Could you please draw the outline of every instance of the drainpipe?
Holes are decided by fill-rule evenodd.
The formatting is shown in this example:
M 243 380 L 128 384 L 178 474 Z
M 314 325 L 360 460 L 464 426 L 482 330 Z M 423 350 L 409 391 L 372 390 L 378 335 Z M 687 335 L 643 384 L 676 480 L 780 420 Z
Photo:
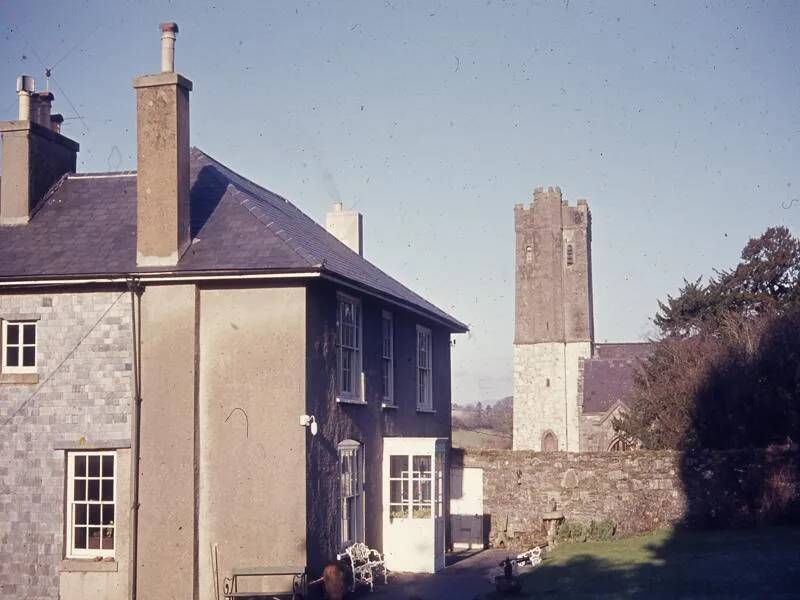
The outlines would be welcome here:
M 131 296 L 131 324 L 133 355 L 133 404 L 131 412 L 131 426 L 132 430 L 131 443 L 131 474 L 130 521 L 129 600 L 136 600 L 137 596 L 138 530 L 139 487 L 139 462 L 140 428 L 141 389 L 140 340 L 141 324 L 141 299 L 144 289 L 138 278 L 127 278 L 127 283 Z

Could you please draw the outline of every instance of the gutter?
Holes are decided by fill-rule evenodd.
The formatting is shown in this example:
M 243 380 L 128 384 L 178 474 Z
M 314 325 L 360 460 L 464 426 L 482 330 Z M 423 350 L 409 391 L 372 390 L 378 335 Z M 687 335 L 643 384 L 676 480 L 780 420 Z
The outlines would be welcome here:
M 131 488 L 130 505 L 129 600 L 136 600 L 137 596 L 138 535 L 139 483 L 139 466 L 141 394 L 140 333 L 141 296 L 144 292 L 144 288 L 136 278 L 131 277 L 126 281 L 131 294 L 131 325 L 133 356 L 133 404 L 131 408 Z
M 135 280 L 143 285 L 153 283 L 189 282 L 244 281 L 321 278 L 356 291 L 378 298 L 390 304 L 404 309 L 444 326 L 454 333 L 467 333 L 470 327 L 455 319 L 447 319 L 436 314 L 416 307 L 412 304 L 401 301 L 390 295 L 323 270 L 316 268 L 312 270 L 292 270 L 264 273 L 265 272 L 243 273 L 239 271 L 197 272 L 190 274 L 177 273 L 173 271 L 161 271 L 111 274 L 105 277 L 91 276 L 81 276 L 52 278 L 28 278 L 0 279 L 0 289 L 23 289 L 31 287 L 57 287 L 71 285 L 95 285 L 124 284 L 130 286 L 130 282 Z
M 455 333 L 466 333 L 470 330 L 467 325 L 455 319 L 449 320 L 430 312 L 417 308 L 410 304 L 398 300 L 392 296 L 353 282 L 333 274 L 323 272 L 319 275 L 323 279 L 351 289 L 380 299 L 390 304 L 421 316 L 446 327 L 451 331 Z
M 82 276 L 38 279 L 30 278 L 20 278 L 0 280 L 0 288 L 15 288 L 97 284 L 121 283 L 128 284 L 133 280 L 151 283 L 164 283 L 178 281 L 224 281 L 270 279 L 303 278 L 320 277 L 320 271 L 294 271 L 263 273 L 206 273 L 200 272 L 190 275 L 178 275 L 168 271 L 150 273 L 146 272 L 130 274 L 126 273 L 115 274 L 103 277 L 93 276 Z

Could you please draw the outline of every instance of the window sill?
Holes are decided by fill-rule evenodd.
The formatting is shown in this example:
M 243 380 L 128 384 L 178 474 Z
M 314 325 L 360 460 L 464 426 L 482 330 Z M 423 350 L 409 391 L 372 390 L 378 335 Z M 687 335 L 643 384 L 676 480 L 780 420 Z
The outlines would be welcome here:
M 25 385 L 38 384 L 39 380 L 39 376 L 38 373 L 0 373 L 0 385 Z
M 75 558 L 63 559 L 60 563 L 60 572 L 118 572 L 118 562 L 112 558 L 105 558 L 101 560 L 97 560 L 90 558 L 83 559 Z
M 435 414 L 437 410 L 430 408 L 417 407 L 415 412 L 422 413 L 431 414 Z
M 399 408 L 396 404 L 385 401 L 381 402 L 381 407 L 385 409 L 391 409 L 395 410 Z
M 339 397 L 337 397 L 336 402 L 340 404 L 366 405 L 368 403 L 362 400 Z

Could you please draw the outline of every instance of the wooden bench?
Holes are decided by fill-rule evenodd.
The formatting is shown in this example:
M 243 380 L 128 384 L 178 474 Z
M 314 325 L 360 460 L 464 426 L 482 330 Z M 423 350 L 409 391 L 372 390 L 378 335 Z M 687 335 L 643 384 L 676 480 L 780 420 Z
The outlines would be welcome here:
M 224 579 L 224 597 L 228 600 L 236 598 L 265 597 L 276 595 L 291 595 L 293 600 L 307 597 L 307 579 L 305 566 L 275 566 L 273 567 L 258 567 L 236 568 L 232 570 L 231 577 Z M 291 589 L 282 589 L 270 592 L 250 591 L 238 591 L 239 579 L 258 577 L 262 578 L 275 576 L 292 577 Z

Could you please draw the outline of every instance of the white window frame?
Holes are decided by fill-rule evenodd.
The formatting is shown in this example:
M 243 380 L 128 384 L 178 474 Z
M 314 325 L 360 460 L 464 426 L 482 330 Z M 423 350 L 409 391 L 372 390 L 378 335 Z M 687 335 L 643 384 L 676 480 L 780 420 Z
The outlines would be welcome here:
M 360 300 L 342 293 L 337 293 L 336 339 L 337 373 L 336 381 L 337 389 L 337 401 L 364 404 L 363 381 L 362 337 L 363 329 L 363 314 Z M 343 312 L 343 307 L 347 302 L 353 306 L 356 316 L 354 338 L 355 347 L 345 347 L 342 342 Z M 354 353 L 354 359 L 351 371 L 351 390 L 343 391 L 344 376 L 343 361 L 343 352 L 345 348 Z
M 67 492 L 66 515 L 66 558 L 74 558 L 115 557 L 116 546 L 119 539 L 117 524 L 119 520 L 119 507 L 117 501 L 118 487 L 117 483 L 118 465 L 117 451 L 95 451 L 67 452 Z M 101 511 L 103 506 L 112 505 L 114 512 L 114 521 L 109 525 L 101 525 L 101 539 L 103 529 L 110 529 L 114 530 L 113 543 L 113 548 L 109 549 L 97 548 L 75 548 L 75 541 L 74 537 L 76 512 L 75 507 L 79 504 L 87 506 L 87 525 L 89 520 L 89 505 L 101 505 Z M 93 478 L 89 478 L 88 464 L 90 456 L 99 456 L 101 464 L 99 483 L 99 501 L 92 501 L 88 500 L 88 480 Z M 75 461 L 76 457 L 86 457 L 86 476 L 79 478 L 87 481 L 87 491 L 85 500 L 75 501 L 74 495 L 75 483 Z M 102 480 L 113 479 L 113 498 L 110 502 L 102 499 Z M 113 476 L 109 478 L 103 477 L 102 464 L 104 456 L 111 456 L 113 460 Z
M 431 330 L 418 324 L 416 330 L 416 343 L 415 347 L 416 359 L 416 387 L 417 411 L 424 412 L 433 412 L 433 361 L 432 357 L 433 347 Z M 423 377 L 427 371 L 427 387 L 421 389 Z M 421 339 L 426 345 L 426 351 L 423 359 L 421 350 Z
M 7 373 L 36 373 L 38 368 L 38 326 L 37 321 L 31 320 L 8 320 L 2 319 L 2 356 L 0 364 L 0 372 Z M 18 360 L 19 366 L 9 366 L 7 363 L 7 352 L 10 345 L 8 342 L 8 326 L 19 326 L 19 343 L 13 346 L 19 348 Z M 27 347 L 33 347 L 34 351 L 34 366 L 22 366 L 23 358 L 23 349 Z M 33 344 L 24 344 L 24 328 L 28 326 L 33 326 L 35 340 Z
M 392 313 L 387 311 L 383 311 L 382 316 L 382 325 L 381 330 L 382 334 L 381 357 L 381 374 L 382 400 L 383 406 L 390 407 L 394 407 L 394 322 Z
M 357 542 L 365 543 L 365 456 L 363 444 L 351 439 L 347 439 L 339 443 L 337 447 L 339 486 L 339 539 L 341 548 L 345 548 Z M 348 478 L 343 470 L 344 461 L 349 461 L 350 470 Z M 353 522 L 353 539 L 348 535 L 349 525 L 352 518 Z M 353 515 L 348 512 L 348 500 L 352 500 Z

